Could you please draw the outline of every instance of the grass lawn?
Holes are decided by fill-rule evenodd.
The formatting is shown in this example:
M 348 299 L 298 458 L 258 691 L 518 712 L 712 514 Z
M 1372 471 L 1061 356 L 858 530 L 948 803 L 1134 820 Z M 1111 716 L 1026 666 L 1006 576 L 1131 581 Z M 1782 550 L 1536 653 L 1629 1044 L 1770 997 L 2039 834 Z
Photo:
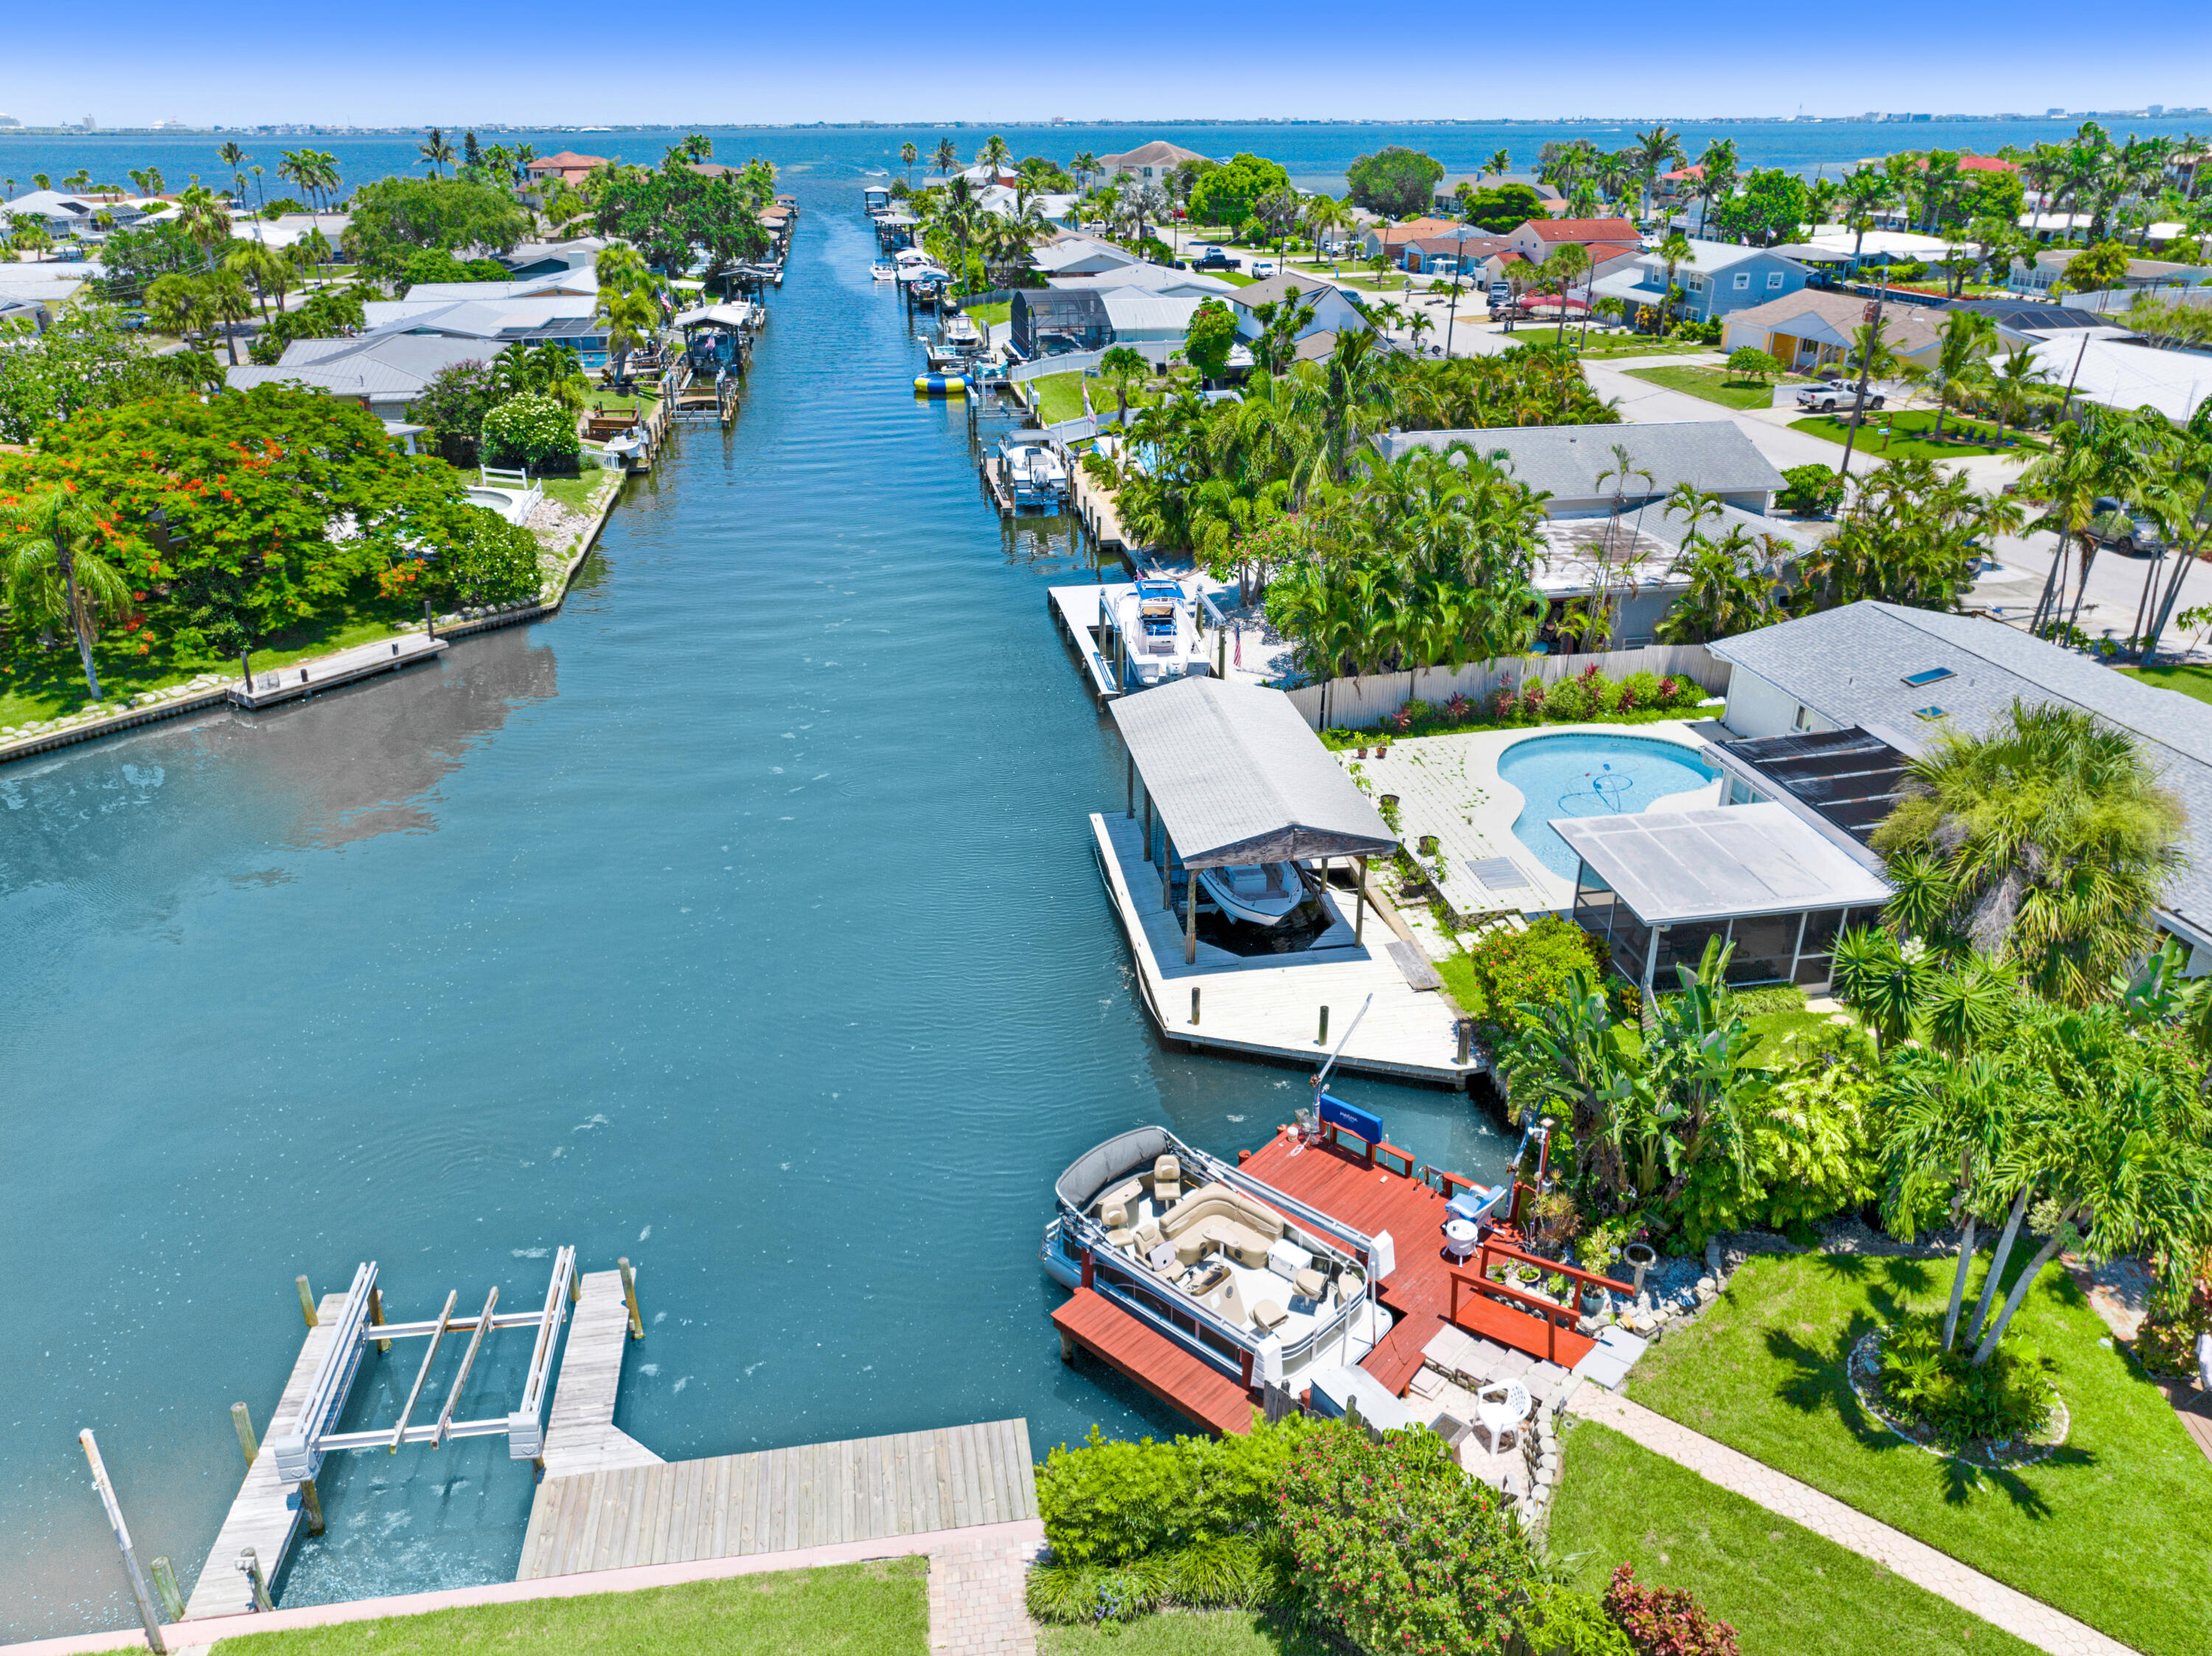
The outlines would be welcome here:
M 1660 340 L 1619 334 L 1593 335 L 1589 343 L 1577 354 L 1585 361 L 1644 356 L 1675 356 L 1717 354 L 1719 347 L 1692 342 Z M 1516 333 L 1528 331 L 1539 325 L 1523 324 Z M 1575 339 L 1575 329 L 1571 325 L 1569 331 L 1570 343 Z
M 1321 1656 L 1322 1647 L 1291 1637 L 1267 1612 L 1222 1611 L 1194 1612 L 1162 1612 L 1109 1627 L 1040 1625 L 1037 1634 L 1039 1656 Z
M 548 497 L 573 511 L 588 513 L 596 510 L 596 502 L 605 478 L 617 475 L 597 469 L 582 472 L 575 476 L 551 476 L 540 479 Z
M 1688 1589 L 1716 1616 L 1736 1628 L 1744 1656 L 2020 1656 L 2035 1648 L 1858 1555 L 1715 1484 L 1601 1424 L 1578 1421 L 1569 1426 L 1563 1477 L 1547 1538 L 1555 1556 L 1584 1555 L 1575 1585 L 1601 1593 L 1617 1563 L 1632 1563 L 1639 1582 Z
M 1723 367 L 1665 366 L 1623 371 L 1631 376 L 1670 390 L 1680 391 L 1735 409 L 1765 409 L 1773 406 L 1773 382 L 1734 378 Z
M 1826 1255 L 1757 1258 L 1747 1264 L 1703 1320 L 1649 1352 L 1629 1385 L 1635 1400 L 1788 1473 L 2153 1656 L 2203 1656 L 2212 1611 L 2212 1464 L 2188 1437 L 2170 1404 L 2107 1341 L 2107 1331 L 2063 1271 L 2049 1267 L 2024 1304 L 2007 1339 L 2048 1361 L 2072 1421 L 2067 1444 L 2040 1465 L 1984 1474 L 1912 1447 L 1863 1416 L 1843 1374 L 1846 1353 L 1863 1333 L 1907 1309 L 1939 1308 L 1948 1291 L 1948 1262 Z
M 979 325 L 988 324 L 996 325 L 1008 324 L 1011 317 L 1011 300 L 999 303 L 964 306 L 965 313 Z
M 2212 666 L 2186 664 L 2170 664 L 2145 668 L 2130 667 L 2118 670 L 2135 675 L 2149 686 L 2172 690 L 2205 702 L 2212 702 Z
M 215 1648 L 225 1656 L 689 1656 L 710 1650 L 719 1656 L 923 1656 L 927 1648 L 927 1561 L 913 1558 L 741 1577 L 658 1589 L 488 1606 L 222 1640 Z
M 1944 440 L 1936 443 L 1920 434 L 1932 432 L 1937 416 L 1932 409 L 1875 410 L 1862 422 L 1855 450 L 1881 458 L 1960 458 L 2008 452 L 1995 446 L 1995 428 L 1952 416 L 1946 419 Z M 1790 428 L 1840 445 L 1845 442 L 1849 422 L 1841 416 L 1823 415 L 1791 422 Z M 2031 439 L 2017 438 L 2014 445 L 2018 449 L 2039 451 L 2042 446 Z M 1980 440 L 1955 441 L 1953 433 L 1964 432 Z M 1894 434 L 1886 440 L 1881 434 L 1886 424 Z
M 1082 385 L 1083 376 L 1079 370 L 1042 377 L 1030 383 L 1040 418 L 1047 423 L 1079 418 L 1085 415 Z

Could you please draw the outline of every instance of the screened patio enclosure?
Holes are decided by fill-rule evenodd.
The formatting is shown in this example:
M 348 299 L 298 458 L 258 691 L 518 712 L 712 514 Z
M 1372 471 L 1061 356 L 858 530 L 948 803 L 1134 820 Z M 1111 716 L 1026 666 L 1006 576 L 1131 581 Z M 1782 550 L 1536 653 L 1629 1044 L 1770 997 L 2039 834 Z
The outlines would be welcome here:
M 1872 923 L 1891 895 L 1887 882 L 1777 803 L 1559 821 L 1550 824 L 1581 858 L 1572 916 L 1584 930 L 1608 944 L 1613 968 L 1646 992 L 1675 985 L 1674 967 L 1697 967 L 1710 938 L 1735 944 L 1726 978 L 1735 986 L 1790 983 L 1817 994 L 1829 989 L 1833 940 L 1847 926 Z

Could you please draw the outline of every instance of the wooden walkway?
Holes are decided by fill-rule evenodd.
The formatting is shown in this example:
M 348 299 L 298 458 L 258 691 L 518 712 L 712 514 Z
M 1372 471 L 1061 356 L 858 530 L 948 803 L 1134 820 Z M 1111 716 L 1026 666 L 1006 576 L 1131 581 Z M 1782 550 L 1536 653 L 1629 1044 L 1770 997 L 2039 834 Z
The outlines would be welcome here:
M 746 1556 L 1035 1519 L 1038 1514 L 1027 1422 L 1016 1418 L 933 1430 L 547 1478 L 536 1492 L 516 1580 L 520 1580 L 635 1566 Z
M 254 1609 L 251 1584 L 234 1565 L 243 1548 L 254 1549 L 265 1581 L 272 1584 L 301 1523 L 297 1483 L 277 1478 L 275 1455 L 265 1447 L 267 1441 L 296 1427 L 307 1393 L 347 1298 L 343 1293 L 324 1295 L 318 1307 L 319 1325 L 307 1331 L 297 1361 L 262 1437 L 262 1448 L 249 1469 L 194 1584 L 186 1604 L 185 1618 L 252 1612 Z
M 1202 1427 L 1216 1433 L 1249 1433 L 1255 1403 L 1252 1393 L 1231 1377 L 1090 1289 L 1078 1288 L 1051 1317 L 1062 1335 L 1064 1357 L 1073 1342 Z
M 660 1458 L 612 1424 L 628 1333 L 628 1313 L 620 1271 L 583 1274 L 548 1420 L 544 1459 L 547 1478 L 663 1464 Z

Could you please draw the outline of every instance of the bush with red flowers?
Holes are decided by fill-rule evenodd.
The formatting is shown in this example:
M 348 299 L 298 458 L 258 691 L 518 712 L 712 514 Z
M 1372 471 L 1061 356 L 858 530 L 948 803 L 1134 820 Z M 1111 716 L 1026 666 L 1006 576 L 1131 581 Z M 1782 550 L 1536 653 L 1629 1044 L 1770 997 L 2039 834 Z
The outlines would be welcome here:
M 1442 1439 L 1425 1430 L 1391 1432 L 1374 1440 L 1357 1423 L 1323 1422 L 1294 1445 L 1279 1487 L 1279 1531 L 1295 1562 L 1290 1575 L 1310 1617 L 1373 1656 L 1488 1656 L 1505 1650 L 1514 1630 L 1514 1607 L 1534 1573 L 1530 1549 L 1496 1490 L 1466 1477 Z
M 1642 1586 L 1635 1581 L 1633 1566 L 1625 1562 L 1616 1567 L 1604 1598 L 1607 1611 L 1626 1635 L 1638 1656 L 1739 1656 L 1736 1632 L 1729 1623 L 1711 1618 L 1688 1590 Z

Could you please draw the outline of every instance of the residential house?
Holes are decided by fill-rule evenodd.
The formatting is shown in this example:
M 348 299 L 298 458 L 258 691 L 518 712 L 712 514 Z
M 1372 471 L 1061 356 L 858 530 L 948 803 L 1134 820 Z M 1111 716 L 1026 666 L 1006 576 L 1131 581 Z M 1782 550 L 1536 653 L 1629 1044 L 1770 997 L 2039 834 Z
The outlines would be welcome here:
M 1904 230 L 1872 228 L 1863 233 L 1838 223 L 1814 226 L 1803 240 L 1778 245 L 1771 250 L 1809 265 L 1858 267 L 1912 262 L 1942 264 L 1959 257 L 1978 257 L 1978 245 Z
M 1335 333 L 1370 325 L 1350 293 L 1310 274 L 1301 272 L 1279 275 L 1231 289 L 1228 301 L 1237 318 L 1239 337 L 1249 341 L 1265 331 L 1255 308 L 1268 304 L 1282 305 L 1295 289 L 1299 307 L 1312 306 L 1313 317 L 1294 337 L 1300 339 L 1322 332 Z
M 1657 175 L 1652 183 L 1651 199 L 1655 209 L 1670 209 L 1694 197 L 1704 179 L 1705 170 L 1701 165 L 1691 164 Z
M 289 249 L 307 237 L 311 232 L 319 234 L 335 249 L 350 222 L 349 212 L 323 212 L 281 215 L 273 220 L 242 215 L 233 217 L 231 234 L 234 240 L 252 240 L 276 250 Z
M 1462 224 L 1454 217 L 1425 216 L 1399 225 L 1377 223 L 1365 226 L 1358 235 L 1358 257 L 1365 261 L 1387 253 L 1394 264 L 1400 262 L 1403 247 L 1410 242 L 1457 236 L 1463 229 L 1469 238 L 1491 234 Z
M 1513 173 L 1496 174 L 1479 173 L 1472 174 L 1446 174 L 1432 186 L 1431 204 L 1434 212 L 1440 215 L 1455 215 L 1458 210 L 1458 194 L 1462 186 L 1472 191 L 1511 184 L 1524 185 L 1547 203 L 1561 200 L 1560 193 L 1554 186 L 1540 180 L 1531 174 Z
M 482 342 L 487 350 L 495 351 L 511 343 L 531 346 L 550 342 L 567 345 L 579 353 L 586 367 L 595 368 L 604 364 L 606 340 L 605 326 L 597 318 L 598 301 L 595 294 L 587 297 L 560 296 L 453 300 L 407 299 L 366 303 L 363 337 L 399 334 L 431 335 Z
M 131 228 L 170 205 L 164 198 L 112 198 L 94 195 L 75 195 L 47 189 L 33 191 L 0 204 L 0 220 L 20 215 L 40 221 L 57 242 L 99 240 L 112 228 Z M 98 222 L 103 214 L 110 224 Z
M 2212 705 L 2106 668 L 2080 654 L 1991 620 L 1863 601 L 1717 641 L 1709 648 L 1732 666 L 1724 724 L 1739 739 L 1705 751 L 1729 776 L 1728 799 L 1778 803 L 1871 870 L 1881 864 L 1867 842 L 1899 798 L 1905 767 L 1954 732 L 1982 733 L 2006 718 L 2014 701 L 2076 708 L 2130 736 L 2185 808 L 2184 860 L 2169 879 L 2158 921 L 2192 949 L 2191 974 L 2203 974 L 2212 960 Z
M 1138 255 L 1110 243 L 1085 235 L 1069 234 L 1036 246 L 1031 254 L 1032 264 L 1049 278 L 1065 276 L 1091 276 L 1123 270 L 1145 263 Z
M 580 269 L 595 267 L 598 254 L 611 244 L 608 240 L 593 235 L 556 241 L 521 243 L 506 254 L 494 255 L 518 279 L 557 275 Z
M 0 290 L 0 342 L 4 342 L 9 336 L 43 333 L 52 325 L 52 315 L 49 305 L 41 300 L 14 297 Z
M 1973 312 L 1989 317 L 1996 326 L 2000 344 L 2006 349 L 2037 344 L 2050 337 L 2066 336 L 2081 328 L 2111 328 L 2111 318 L 2094 310 L 2053 302 L 2007 299 L 2003 300 L 1954 300 L 1943 306 L 1942 310 Z
M 522 298 L 591 298 L 598 295 L 599 283 L 595 269 L 588 265 L 535 276 L 500 282 L 420 282 L 407 288 L 404 298 L 411 302 L 436 300 L 445 302 L 474 301 L 497 302 Z
M 2163 288 L 2193 288 L 2212 279 L 2212 266 L 2201 262 L 2188 263 L 2136 257 L 2128 258 L 2123 288 L 2117 290 L 2131 296 L 2131 290 Z M 2047 292 L 2063 282 L 2066 268 L 2081 252 L 2079 248 L 2039 251 L 2032 266 L 2014 268 L 2014 281 L 2031 291 Z
M 1758 249 L 1727 243 L 1692 240 L 1690 258 L 1676 267 L 1674 282 L 1684 290 L 1677 314 L 1703 322 L 1796 293 L 1805 287 L 1812 273 L 1806 265 L 1771 249 Z M 1599 277 L 1594 285 L 1595 297 L 1620 299 L 1626 307 L 1632 325 L 1642 310 L 1657 311 L 1667 300 L 1668 287 L 1665 260 L 1656 252 L 1647 251 L 1620 268 Z
M 2122 327 L 2051 331 L 2031 347 L 2051 384 L 2072 387 L 2075 397 L 2125 411 L 2152 406 L 2178 425 L 2187 425 L 2212 396 L 2212 356 L 2200 352 L 2161 349 L 2140 342 Z
M 1103 294 L 1094 288 L 1016 290 L 1010 305 L 1010 329 L 1014 345 L 1030 359 L 1047 353 L 1054 343 L 1067 350 L 1088 351 L 1102 349 L 1114 342 L 1114 329 Z
M 532 183 L 542 184 L 556 179 L 569 185 L 579 185 L 592 173 L 611 164 L 607 158 L 563 150 L 554 155 L 533 159 L 526 166 L 526 173 Z
M 355 337 L 297 340 L 288 344 L 281 361 L 273 366 L 242 365 L 226 370 L 227 384 L 240 391 L 262 384 L 293 384 L 325 390 L 334 396 L 356 402 L 390 423 L 411 423 L 414 403 L 431 381 L 444 370 L 464 362 L 488 361 L 495 349 L 478 340 L 433 335 L 390 334 Z
M 1104 290 L 1098 294 L 1105 309 L 1114 345 L 1183 341 L 1188 335 L 1191 317 L 1208 299 L 1196 296 L 1170 296 L 1136 288 Z
M 1534 264 L 1541 264 L 1559 247 L 1571 242 L 1583 246 L 1599 270 L 1625 258 L 1632 258 L 1643 251 L 1643 243 L 1637 227 L 1625 218 L 1529 220 L 1506 234 L 1507 246 Z
M 1456 270 L 1462 275 L 1474 272 L 1486 282 L 1493 278 L 1501 256 L 1510 249 L 1504 238 L 1479 233 L 1408 240 L 1398 246 L 1398 266 L 1413 274 L 1431 273 L 1441 268 L 1444 272 Z
M 1140 290 L 1164 297 L 1193 298 L 1226 297 L 1239 291 L 1236 285 L 1210 274 L 1144 263 L 1091 276 L 1048 277 L 1048 287 L 1059 290 Z
M 1411 432 L 1378 436 L 1374 446 L 1389 460 L 1421 446 L 1442 451 L 1462 442 L 1543 497 L 1547 548 L 1535 570 L 1535 584 L 1550 603 L 1541 637 L 1554 643 L 1571 610 L 1604 593 L 1613 606 L 1613 638 L 1626 648 L 1650 644 L 1657 625 L 1689 585 L 1674 567 L 1691 525 L 1667 507 L 1666 496 L 1680 483 L 1720 498 L 1723 513 L 1704 531 L 1715 538 L 1738 528 L 1755 538 L 1771 536 L 1776 563 L 1787 564 L 1803 550 L 1796 526 L 1771 516 L 1773 497 L 1786 482 L 1733 421 Z
M 1099 157 L 1100 162 L 1109 180 L 1125 172 L 1141 182 L 1158 183 L 1182 163 L 1208 159 L 1197 153 L 1164 141 L 1152 141 L 1126 153 Z
M 1725 352 L 1750 347 L 1765 352 L 1787 370 L 1806 372 L 1842 361 L 1856 344 L 1856 331 L 1865 324 L 1869 300 L 1861 295 L 1809 288 L 1726 315 L 1721 348 Z M 1941 312 L 1923 306 L 1893 305 L 1884 309 L 1885 337 L 1897 354 L 1921 366 L 1928 366 L 1938 350 Z

